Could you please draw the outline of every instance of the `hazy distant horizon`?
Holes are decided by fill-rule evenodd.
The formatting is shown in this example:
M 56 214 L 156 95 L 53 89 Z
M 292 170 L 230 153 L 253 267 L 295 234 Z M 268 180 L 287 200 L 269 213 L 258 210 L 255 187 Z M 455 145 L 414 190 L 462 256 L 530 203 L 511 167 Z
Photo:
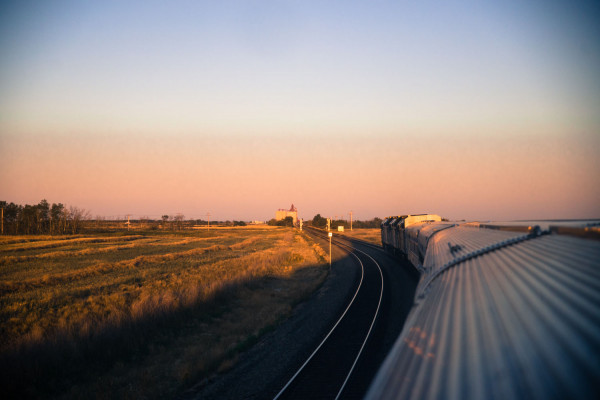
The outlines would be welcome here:
M 435 213 L 454 220 L 584 219 L 600 217 L 600 21 L 599 7 L 593 2 L 506 2 L 491 4 L 469 1 L 438 3 L 270 1 L 81 3 L 64 0 L 48 3 L 4 2 L 0 11 L 0 200 L 33 205 L 43 199 L 79 207 L 101 216 L 184 214 L 188 218 L 232 220 L 269 220 L 277 209 L 296 204 L 303 219 L 352 213 L 361 220 L 407 213 Z

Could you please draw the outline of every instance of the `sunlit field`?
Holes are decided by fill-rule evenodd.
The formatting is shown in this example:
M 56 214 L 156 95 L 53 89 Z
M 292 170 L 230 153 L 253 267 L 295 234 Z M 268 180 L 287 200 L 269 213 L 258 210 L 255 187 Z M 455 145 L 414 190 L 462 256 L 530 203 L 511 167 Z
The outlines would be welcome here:
M 353 229 L 352 231 L 348 230 L 342 233 L 343 235 L 354 238 L 362 240 L 381 246 L 381 229 L 372 229 Z
M 304 234 L 293 229 L 262 226 L 174 232 L 143 231 L 71 236 L 4 236 L 0 238 L 0 344 L 1 390 L 10 396 L 123 397 L 171 397 L 190 384 L 233 365 L 238 354 L 289 313 L 293 306 L 313 292 L 323 281 L 327 273 L 323 251 Z

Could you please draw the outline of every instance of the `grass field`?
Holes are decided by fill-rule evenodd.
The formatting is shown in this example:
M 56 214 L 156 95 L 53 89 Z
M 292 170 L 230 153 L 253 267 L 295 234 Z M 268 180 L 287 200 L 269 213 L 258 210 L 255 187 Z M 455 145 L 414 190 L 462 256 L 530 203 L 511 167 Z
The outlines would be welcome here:
M 362 240 L 381 246 L 381 229 L 353 229 L 352 231 L 348 230 L 340 234 L 350 237 Z
M 71 236 L 0 236 L 0 383 L 7 397 L 40 397 L 53 396 L 77 398 L 148 397 L 171 397 L 191 383 L 234 365 L 237 354 L 288 314 L 293 306 L 313 292 L 323 281 L 327 273 L 323 251 L 305 235 L 292 229 L 263 226 L 259 228 L 225 228 L 203 231 L 160 232 L 155 231 Z

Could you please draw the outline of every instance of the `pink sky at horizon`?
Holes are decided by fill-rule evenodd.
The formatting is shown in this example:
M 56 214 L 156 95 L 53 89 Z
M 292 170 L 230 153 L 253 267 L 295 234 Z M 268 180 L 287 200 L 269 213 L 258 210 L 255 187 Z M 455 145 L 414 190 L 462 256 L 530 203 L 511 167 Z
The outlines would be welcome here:
M 188 218 L 203 218 L 208 211 L 218 220 L 269 220 L 277 208 L 288 208 L 292 202 L 299 208 L 301 218 L 310 219 L 317 213 L 327 216 L 341 215 L 353 210 L 355 219 L 367 219 L 395 214 L 429 212 L 454 219 L 485 220 L 597 218 L 600 214 L 600 187 L 596 173 L 600 167 L 595 151 L 599 141 L 597 137 L 553 135 L 542 138 L 518 136 L 504 138 L 479 136 L 447 138 L 398 136 L 378 137 L 240 137 L 180 137 L 145 139 L 125 136 L 103 137 L 77 135 L 62 137 L 56 147 L 56 137 L 21 135 L 11 139 L 12 152 L 2 159 L 0 179 L 4 183 L 0 195 L 7 201 L 34 204 L 43 198 L 87 209 L 95 216 L 145 215 L 156 218 L 164 214 L 182 213 Z

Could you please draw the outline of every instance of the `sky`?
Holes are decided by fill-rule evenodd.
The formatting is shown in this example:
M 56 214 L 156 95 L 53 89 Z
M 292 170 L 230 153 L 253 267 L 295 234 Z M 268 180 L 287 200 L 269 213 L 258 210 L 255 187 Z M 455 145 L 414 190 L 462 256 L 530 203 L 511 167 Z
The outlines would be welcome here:
M 569 1 L 416 1 L 130 1 L 24 1 L 0 4 L 0 200 L 33 205 L 43 199 L 84 208 L 94 216 L 159 216 L 181 213 L 188 217 L 227 220 L 269 220 L 277 209 L 296 204 L 300 217 L 353 215 L 357 219 L 432 212 L 451 219 L 488 220 L 600 218 L 600 7 L 593 2 Z

